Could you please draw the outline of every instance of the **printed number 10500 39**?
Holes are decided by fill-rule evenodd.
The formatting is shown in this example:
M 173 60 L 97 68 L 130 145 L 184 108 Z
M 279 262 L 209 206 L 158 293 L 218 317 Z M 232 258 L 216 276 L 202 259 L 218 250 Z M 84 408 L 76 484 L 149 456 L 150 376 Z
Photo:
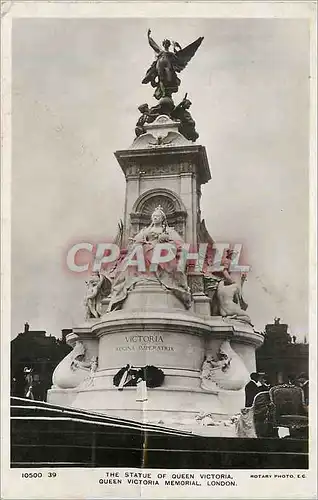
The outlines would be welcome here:
M 41 472 L 26 472 L 21 474 L 21 477 L 27 479 L 39 479 L 45 477 L 53 478 L 57 477 L 57 473 L 55 472 L 50 472 L 50 471 L 44 474 Z

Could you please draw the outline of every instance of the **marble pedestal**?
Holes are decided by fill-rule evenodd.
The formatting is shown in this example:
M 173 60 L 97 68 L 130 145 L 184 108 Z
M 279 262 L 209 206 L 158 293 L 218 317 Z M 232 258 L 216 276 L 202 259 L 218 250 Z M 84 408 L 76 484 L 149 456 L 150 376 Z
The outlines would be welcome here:
M 76 387 L 63 389 L 55 387 L 48 391 L 48 402 L 89 410 L 119 417 L 169 424 L 178 422 L 190 425 L 201 414 L 209 414 L 227 430 L 225 422 L 244 406 L 244 386 L 249 372 L 255 369 L 255 347 L 262 342 L 261 336 L 255 333 L 251 327 L 238 322 L 224 321 L 222 317 L 201 316 L 186 310 L 181 302 L 171 292 L 164 290 L 159 283 L 141 282 L 130 292 L 122 310 L 105 314 L 97 320 L 93 320 L 73 330 L 86 347 L 86 354 L 89 360 L 93 355 L 98 355 L 98 369 L 93 378 L 87 378 Z M 215 354 L 223 341 L 230 341 L 241 382 L 232 390 L 219 388 L 214 391 L 207 392 L 201 388 L 201 369 L 204 358 L 207 354 Z M 136 388 L 126 388 L 121 392 L 113 385 L 113 376 L 128 363 L 138 368 L 147 365 L 153 365 L 163 370 L 165 377 L 162 387 L 147 390 L 148 400 L 143 403 L 136 401 Z

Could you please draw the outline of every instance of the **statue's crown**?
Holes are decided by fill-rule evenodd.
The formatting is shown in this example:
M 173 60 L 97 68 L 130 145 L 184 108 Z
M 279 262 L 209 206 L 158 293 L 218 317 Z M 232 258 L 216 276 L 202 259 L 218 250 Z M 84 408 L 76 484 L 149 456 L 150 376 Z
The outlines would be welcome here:
M 163 211 L 163 209 L 161 205 L 158 205 L 155 209 L 155 210 L 159 210 Z
M 153 213 L 154 214 L 160 214 L 164 216 L 165 218 L 165 211 L 164 213 L 163 209 L 161 205 L 158 205 L 155 209 Z

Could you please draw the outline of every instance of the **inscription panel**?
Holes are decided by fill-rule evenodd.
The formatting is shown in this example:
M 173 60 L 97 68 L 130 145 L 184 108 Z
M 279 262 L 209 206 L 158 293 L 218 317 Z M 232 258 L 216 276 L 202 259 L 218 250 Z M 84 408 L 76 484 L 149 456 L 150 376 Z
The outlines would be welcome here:
M 136 352 L 139 351 L 174 351 L 174 347 L 170 345 L 165 345 L 163 335 L 128 335 L 124 337 L 125 345 L 117 346 L 114 351 Z
M 199 369 L 202 363 L 204 352 L 204 343 L 203 338 L 183 333 L 151 332 L 149 333 L 132 332 L 127 334 L 119 333 L 107 334 L 100 338 L 99 361 L 99 368 L 113 368 L 126 365 L 128 363 L 138 366 L 149 364 L 157 366 L 165 366 L 173 368 L 178 367 L 186 369 Z

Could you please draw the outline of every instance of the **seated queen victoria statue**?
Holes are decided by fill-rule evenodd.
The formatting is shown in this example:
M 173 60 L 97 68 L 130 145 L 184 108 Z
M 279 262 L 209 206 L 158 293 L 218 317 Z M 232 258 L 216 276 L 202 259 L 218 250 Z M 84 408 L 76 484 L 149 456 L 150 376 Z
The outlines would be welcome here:
M 151 216 L 151 221 L 150 225 L 144 228 L 133 238 L 127 249 L 127 253 L 122 259 L 118 261 L 111 273 L 112 284 L 112 288 L 108 312 L 121 308 L 130 290 L 134 288 L 136 284 L 145 281 L 152 281 L 160 284 L 164 290 L 172 292 L 183 304 L 187 310 L 191 305 L 191 293 L 187 283 L 186 274 L 178 268 L 179 255 L 183 241 L 180 235 L 172 228 L 168 226 L 166 216 L 161 206 L 157 206 Z M 153 259 L 154 251 L 157 244 L 162 244 L 169 243 L 174 256 L 169 262 L 154 264 Z

